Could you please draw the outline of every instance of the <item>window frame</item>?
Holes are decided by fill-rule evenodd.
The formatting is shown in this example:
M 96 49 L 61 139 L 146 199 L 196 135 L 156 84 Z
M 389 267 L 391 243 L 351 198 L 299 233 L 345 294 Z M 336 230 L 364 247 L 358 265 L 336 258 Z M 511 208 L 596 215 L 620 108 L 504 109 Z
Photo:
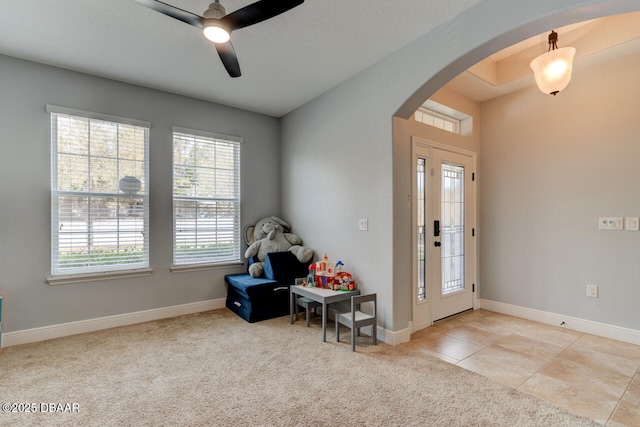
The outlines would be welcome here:
M 437 102 L 431 99 L 427 99 L 414 113 L 414 120 L 418 123 L 422 123 L 429 126 L 467 138 L 472 137 L 474 133 L 473 116 L 443 104 Z M 430 123 L 424 120 L 424 116 L 428 116 L 435 123 Z M 436 121 L 442 121 L 442 126 L 436 123 Z M 447 129 L 445 123 L 450 125 L 451 129 Z
M 94 281 L 99 280 L 151 275 L 152 270 L 150 266 L 149 241 L 149 137 L 151 126 L 151 122 L 128 118 L 52 105 L 46 105 L 46 110 L 49 114 L 50 125 L 51 191 L 51 242 L 50 251 L 51 257 L 50 276 L 45 280 L 51 285 Z M 99 197 L 109 195 L 118 200 L 125 198 L 120 192 L 94 192 L 89 189 L 82 191 L 66 190 L 60 190 L 58 186 L 59 176 L 58 123 L 57 119 L 58 115 L 78 117 L 84 119 L 100 121 L 144 128 L 144 155 L 143 164 L 144 172 L 142 177 L 145 191 L 137 197 L 142 199 L 143 236 L 142 241 L 142 262 L 127 264 L 104 264 L 100 268 L 92 267 L 60 268 L 59 261 L 60 252 L 59 215 L 59 203 L 60 197 L 89 197 L 93 194 Z M 115 159 L 118 165 L 125 159 L 119 155 Z M 90 152 L 86 156 L 89 161 L 91 156 Z M 119 228 L 116 232 L 120 236 Z
M 445 131 L 456 134 L 460 135 L 461 124 L 461 120 L 438 112 L 424 107 L 419 107 L 417 111 L 414 114 L 415 119 L 417 122 L 425 124 L 439 129 Z M 427 123 L 423 118 L 424 115 L 429 116 L 434 120 L 441 120 L 443 123 L 443 127 L 436 124 Z M 448 123 L 453 129 L 447 129 L 444 123 Z M 422 115 L 419 119 L 418 114 Z
M 180 127 L 172 126 L 172 219 L 173 227 L 172 260 L 171 272 L 175 273 L 231 267 L 243 266 L 242 253 L 241 220 L 241 150 L 243 142 L 242 137 Z M 177 228 L 176 201 L 198 200 L 208 202 L 218 201 L 221 197 L 189 197 L 176 195 L 176 162 L 175 155 L 176 133 L 190 137 L 214 141 L 218 140 L 224 143 L 235 144 L 235 161 L 237 165 L 234 174 L 236 179 L 234 186 L 237 196 L 232 202 L 236 204 L 234 241 L 236 245 L 234 249 L 235 253 L 233 259 L 218 260 L 212 259 L 204 261 L 178 262 L 176 258 L 178 230 Z

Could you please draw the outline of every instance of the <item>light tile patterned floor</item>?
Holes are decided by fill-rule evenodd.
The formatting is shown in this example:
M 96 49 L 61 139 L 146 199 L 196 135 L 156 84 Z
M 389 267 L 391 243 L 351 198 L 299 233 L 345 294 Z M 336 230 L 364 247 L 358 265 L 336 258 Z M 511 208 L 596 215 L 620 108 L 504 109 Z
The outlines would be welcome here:
M 412 335 L 410 343 L 424 352 L 483 375 L 523 392 L 539 397 L 579 415 L 586 416 L 606 426 L 640 426 L 640 346 L 608 339 L 483 310 L 466 312 L 439 322 Z

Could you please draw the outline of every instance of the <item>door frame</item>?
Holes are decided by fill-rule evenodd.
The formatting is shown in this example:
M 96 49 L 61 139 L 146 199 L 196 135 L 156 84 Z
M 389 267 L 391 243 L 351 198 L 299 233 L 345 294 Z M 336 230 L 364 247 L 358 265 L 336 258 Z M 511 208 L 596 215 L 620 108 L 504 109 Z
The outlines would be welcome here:
M 466 156 L 470 158 L 473 166 L 470 172 L 475 174 L 475 178 L 472 182 L 471 188 L 466 190 L 471 192 L 471 217 L 468 224 L 473 230 L 472 234 L 471 253 L 465 255 L 471 257 L 470 261 L 471 276 L 468 283 L 476 287 L 472 297 L 474 310 L 480 308 L 479 300 L 478 259 L 479 236 L 478 223 L 478 199 L 477 184 L 478 180 L 477 167 L 477 153 L 471 151 L 415 136 L 411 136 L 411 186 L 412 190 L 411 197 L 411 236 L 412 276 L 411 297 L 412 305 L 411 334 L 433 324 L 432 309 L 433 299 L 430 294 L 430 289 L 426 293 L 426 301 L 418 302 L 417 297 L 417 235 L 415 231 L 417 227 L 416 211 L 417 207 L 416 201 L 417 185 L 416 180 L 418 151 L 428 150 L 427 176 L 431 176 L 430 170 L 434 167 L 432 161 L 434 150 L 446 151 Z M 430 212 L 426 221 L 427 225 L 434 213 Z M 426 188 L 427 198 L 431 197 L 430 188 Z M 416 310 L 425 310 L 419 314 Z M 425 254 L 428 261 L 430 255 Z M 435 209 L 431 205 L 430 210 Z

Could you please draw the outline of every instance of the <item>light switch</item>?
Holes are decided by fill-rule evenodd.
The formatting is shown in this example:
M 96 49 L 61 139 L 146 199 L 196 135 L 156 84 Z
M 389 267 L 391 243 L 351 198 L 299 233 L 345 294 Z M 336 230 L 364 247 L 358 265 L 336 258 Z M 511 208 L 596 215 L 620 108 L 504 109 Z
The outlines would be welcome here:
M 605 230 L 609 229 L 609 225 L 608 222 L 609 218 L 605 217 L 600 217 L 599 220 L 599 229 L 601 230 Z
M 599 220 L 599 229 L 602 230 L 613 230 L 615 229 L 614 224 L 614 217 L 600 217 Z
M 364 218 L 360 218 L 359 221 L 359 230 L 362 231 L 367 231 L 368 229 L 368 219 Z
M 613 230 L 623 230 L 623 217 L 614 217 L 612 218 L 613 224 Z
M 625 229 L 629 231 L 639 231 L 640 229 L 640 222 L 638 217 L 629 217 L 625 218 Z
M 624 221 L 624 217 L 599 217 L 599 230 L 623 230 Z

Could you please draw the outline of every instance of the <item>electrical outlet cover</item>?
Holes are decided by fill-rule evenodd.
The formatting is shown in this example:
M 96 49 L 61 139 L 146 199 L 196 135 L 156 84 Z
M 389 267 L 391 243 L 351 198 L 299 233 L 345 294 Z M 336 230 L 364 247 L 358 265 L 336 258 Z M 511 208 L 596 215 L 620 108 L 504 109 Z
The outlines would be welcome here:
M 613 217 L 612 219 L 613 225 L 612 229 L 615 230 L 623 230 L 624 228 L 623 226 L 624 222 L 623 217 Z
M 626 218 L 625 219 L 625 230 L 632 231 L 639 231 L 640 229 L 640 225 L 639 218 L 637 217 L 628 217 Z

